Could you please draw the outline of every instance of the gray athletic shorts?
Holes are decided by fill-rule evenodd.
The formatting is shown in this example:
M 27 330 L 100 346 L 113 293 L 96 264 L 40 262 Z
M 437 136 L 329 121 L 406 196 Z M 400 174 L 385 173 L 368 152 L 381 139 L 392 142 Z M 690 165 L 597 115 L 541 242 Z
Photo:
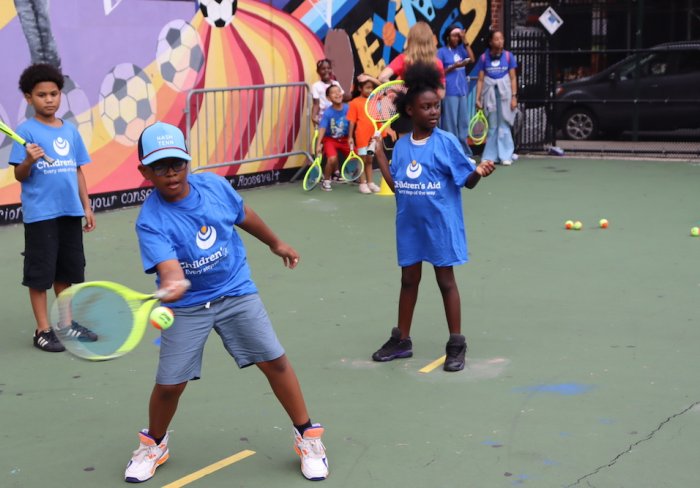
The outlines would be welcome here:
M 235 360 L 240 369 L 256 363 L 277 359 L 285 353 L 277 338 L 263 304 L 258 294 L 252 294 L 238 297 L 224 297 L 204 305 L 175 309 L 175 321 L 169 329 L 162 331 L 160 350 L 160 357 L 156 379 L 156 384 L 173 385 L 200 378 L 204 346 L 212 328 L 219 334 L 226 349 Z

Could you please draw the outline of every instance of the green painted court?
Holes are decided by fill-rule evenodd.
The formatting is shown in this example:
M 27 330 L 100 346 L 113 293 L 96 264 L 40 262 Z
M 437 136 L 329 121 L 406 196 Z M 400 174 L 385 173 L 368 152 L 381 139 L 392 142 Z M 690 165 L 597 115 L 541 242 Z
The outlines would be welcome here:
M 252 272 L 280 338 L 300 378 L 313 420 L 324 423 L 331 474 L 323 487 L 570 487 L 691 488 L 700 480 L 697 440 L 700 436 L 700 353 L 700 238 L 689 237 L 690 228 L 700 222 L 699 163 L 525 157 L 509 168 L 501 167 L 474 190 L 463 192 L 471 263 L 456 269 L 462 300 L 463 329 L 469 343 L 468 366 L 462 373 L 418 372 L 443 355 L 447 334 L 441 299 L 432 271 L 425 265 L 413 330 L 414 358 L 384 364 L 372 363 L 369 355 L 385 341 L 396 318 L 399 276 L 394 249 L 394 198 L 360 195 L 355 186 L 337 186 L 332 193 L 302 191 L 299 183 L 242 192 L 243 197 L 281 237 L 296 247 L 303 257 L 297 270 L 289 271 L 263 245 L 246 238 Z M 26 290 L 21 285 L 23 229 L 16 226 L 2 228 L 0 352 L 0 484 L 3 488 L 86 487 L 124 487 L 123 470 L 137 442 L 136 432 L 147 425 L 147 404 L 157 363 L 157 331 L 151 328 L 136 351 L 118 360 L 91 364 L 64 354 L 46 354 L 31 347 L 33 319 Z M 190 383 L 171 427 L 170 458 L 146 484 L 150 487 L 302 487 L 311 484 L 301 476 L 291 440 L 290 424 L 261 374 L 253 368 L 239 371 L 214 336 L 208 343 L 202 380 Z M 97 215 L 97 230 L 85 237 L 88 279 L 117 281 L 144 292 L 154 289 L 153 280 L 142 273 L 133 226 L 137 208 Z M 583 221 L 583 231 L 563 230 L 567 219 Z M 611 221 L 607 230 L 595 228 L 600 217 Z

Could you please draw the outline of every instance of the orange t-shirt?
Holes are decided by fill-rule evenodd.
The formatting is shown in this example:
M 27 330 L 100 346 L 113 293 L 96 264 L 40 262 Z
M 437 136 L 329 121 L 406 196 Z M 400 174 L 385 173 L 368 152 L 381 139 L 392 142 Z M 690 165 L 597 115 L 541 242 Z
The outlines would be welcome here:
M 360 148 L 367 147 L 375 131 L 374 127 L 371 121 L 368 117 L 365 111 L 365 105 L 367 98 L 362 96 L 358 96 L 349 102 L 349 109 L 347 115 L 348 121 L 355 124 L 355 132 L 353 136 L 356 148 Z

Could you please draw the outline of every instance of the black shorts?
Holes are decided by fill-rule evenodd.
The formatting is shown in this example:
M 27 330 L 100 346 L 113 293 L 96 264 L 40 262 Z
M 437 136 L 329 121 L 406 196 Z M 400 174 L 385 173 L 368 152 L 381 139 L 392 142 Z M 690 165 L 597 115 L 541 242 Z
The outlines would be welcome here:
M 84 281 L 85 258 L 83 246 L 82 217 L 60 217 L 54 219 L 24 224 L 25 234 L 24 268 L 23 285 L 34 289 L 43 290 L 50 289 L 55 282 L 71 283 L 80 283 Z

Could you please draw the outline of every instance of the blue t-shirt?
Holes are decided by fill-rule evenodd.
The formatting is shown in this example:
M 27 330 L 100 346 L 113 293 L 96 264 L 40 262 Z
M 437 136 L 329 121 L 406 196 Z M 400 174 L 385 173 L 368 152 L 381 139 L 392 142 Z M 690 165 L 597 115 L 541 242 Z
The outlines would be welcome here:
M 499 58 L 492 59 L 491 57 L 490 50 L 486 50 L 478 59 L 475 68 L 475 72 L 485 71 L 485 75 L 493 79 L 499 79 L 507 75 L 510 69 L 517 69 L 517 62 L 515 56 L 508 51 L 504 50 Z
M 324 112 L 320 122 L 319 127 L 325 129 L 325 136 L 337 139 L 349 136 L 349 123 L 347 119 L 347 114 L 349 109 L 348 104 L 343 104 L 342 110 L 337 110 L 330 105 Z
M 140 248 L 143 267 L 146 273 L 155 273 L 157 264 L 176 258 L 183 269 L 185 276 L 191 283 L 191 287 L 180 301 L 171 303 L 174 308 L 200 305 L 224 296 L 240 296 L 256 293 L 257 289 L 251 278 L 244 246 L 234 227 L 245 219 L 244 201 L 224 178 L 210 173 L 189 174 L 190 193 L 182 200 L 173 203 L 165 201 L 157 190 L 153 191 L 145 201 L 136 222 L 136 231 Z
M 475 169 L 465 155 L 460 143 L 454 135 L 440 129 L 435 129 L 424 145 L 416 145 L 409 135 L 400 138 L 395 144 L 390 172 L 394 181 L 397 211 L 396 218 L 396 232 L 398 263 L 402 267 L 425 261 L 437 266 L 451 266 L 465 263 L 468 259 L 467 244 L 462 208 L 461 191 L 468 177 Z
M 465 66 L 453 70 L 446 74 L 446 81 L 445 92 L 446 96 L 466 96 L 468 92 L 467 75 Z M 463 60 L 468 59 L 468 54 L 464 44 L 460 44 L 454 48 L 447 46 L 440 48 L 437 53 L 438 58 L 442 61 L 445 71 L 452 65 Z
M 73 124 L 63 120 L 62 127 L 52 127 L 31 118 L 18 126 L 16 132 L 28 142 L 39 144 L 46 154 L 55 160 L 53 164 L 49 164 L 43 159 L 38 160 L 32 167 L 28 178 L 21 183 L 21 197 L 23 220 L 26 224 L 65 216 L 84 217 L 84 211 L 79 194 L 77 171 L 78 167 L 90 162 L 90 158 L 79 132 Z M 25 147 L 15 142 L 10 153 L 9 164 L 18 165 L 22 163 L 27 155 Z

